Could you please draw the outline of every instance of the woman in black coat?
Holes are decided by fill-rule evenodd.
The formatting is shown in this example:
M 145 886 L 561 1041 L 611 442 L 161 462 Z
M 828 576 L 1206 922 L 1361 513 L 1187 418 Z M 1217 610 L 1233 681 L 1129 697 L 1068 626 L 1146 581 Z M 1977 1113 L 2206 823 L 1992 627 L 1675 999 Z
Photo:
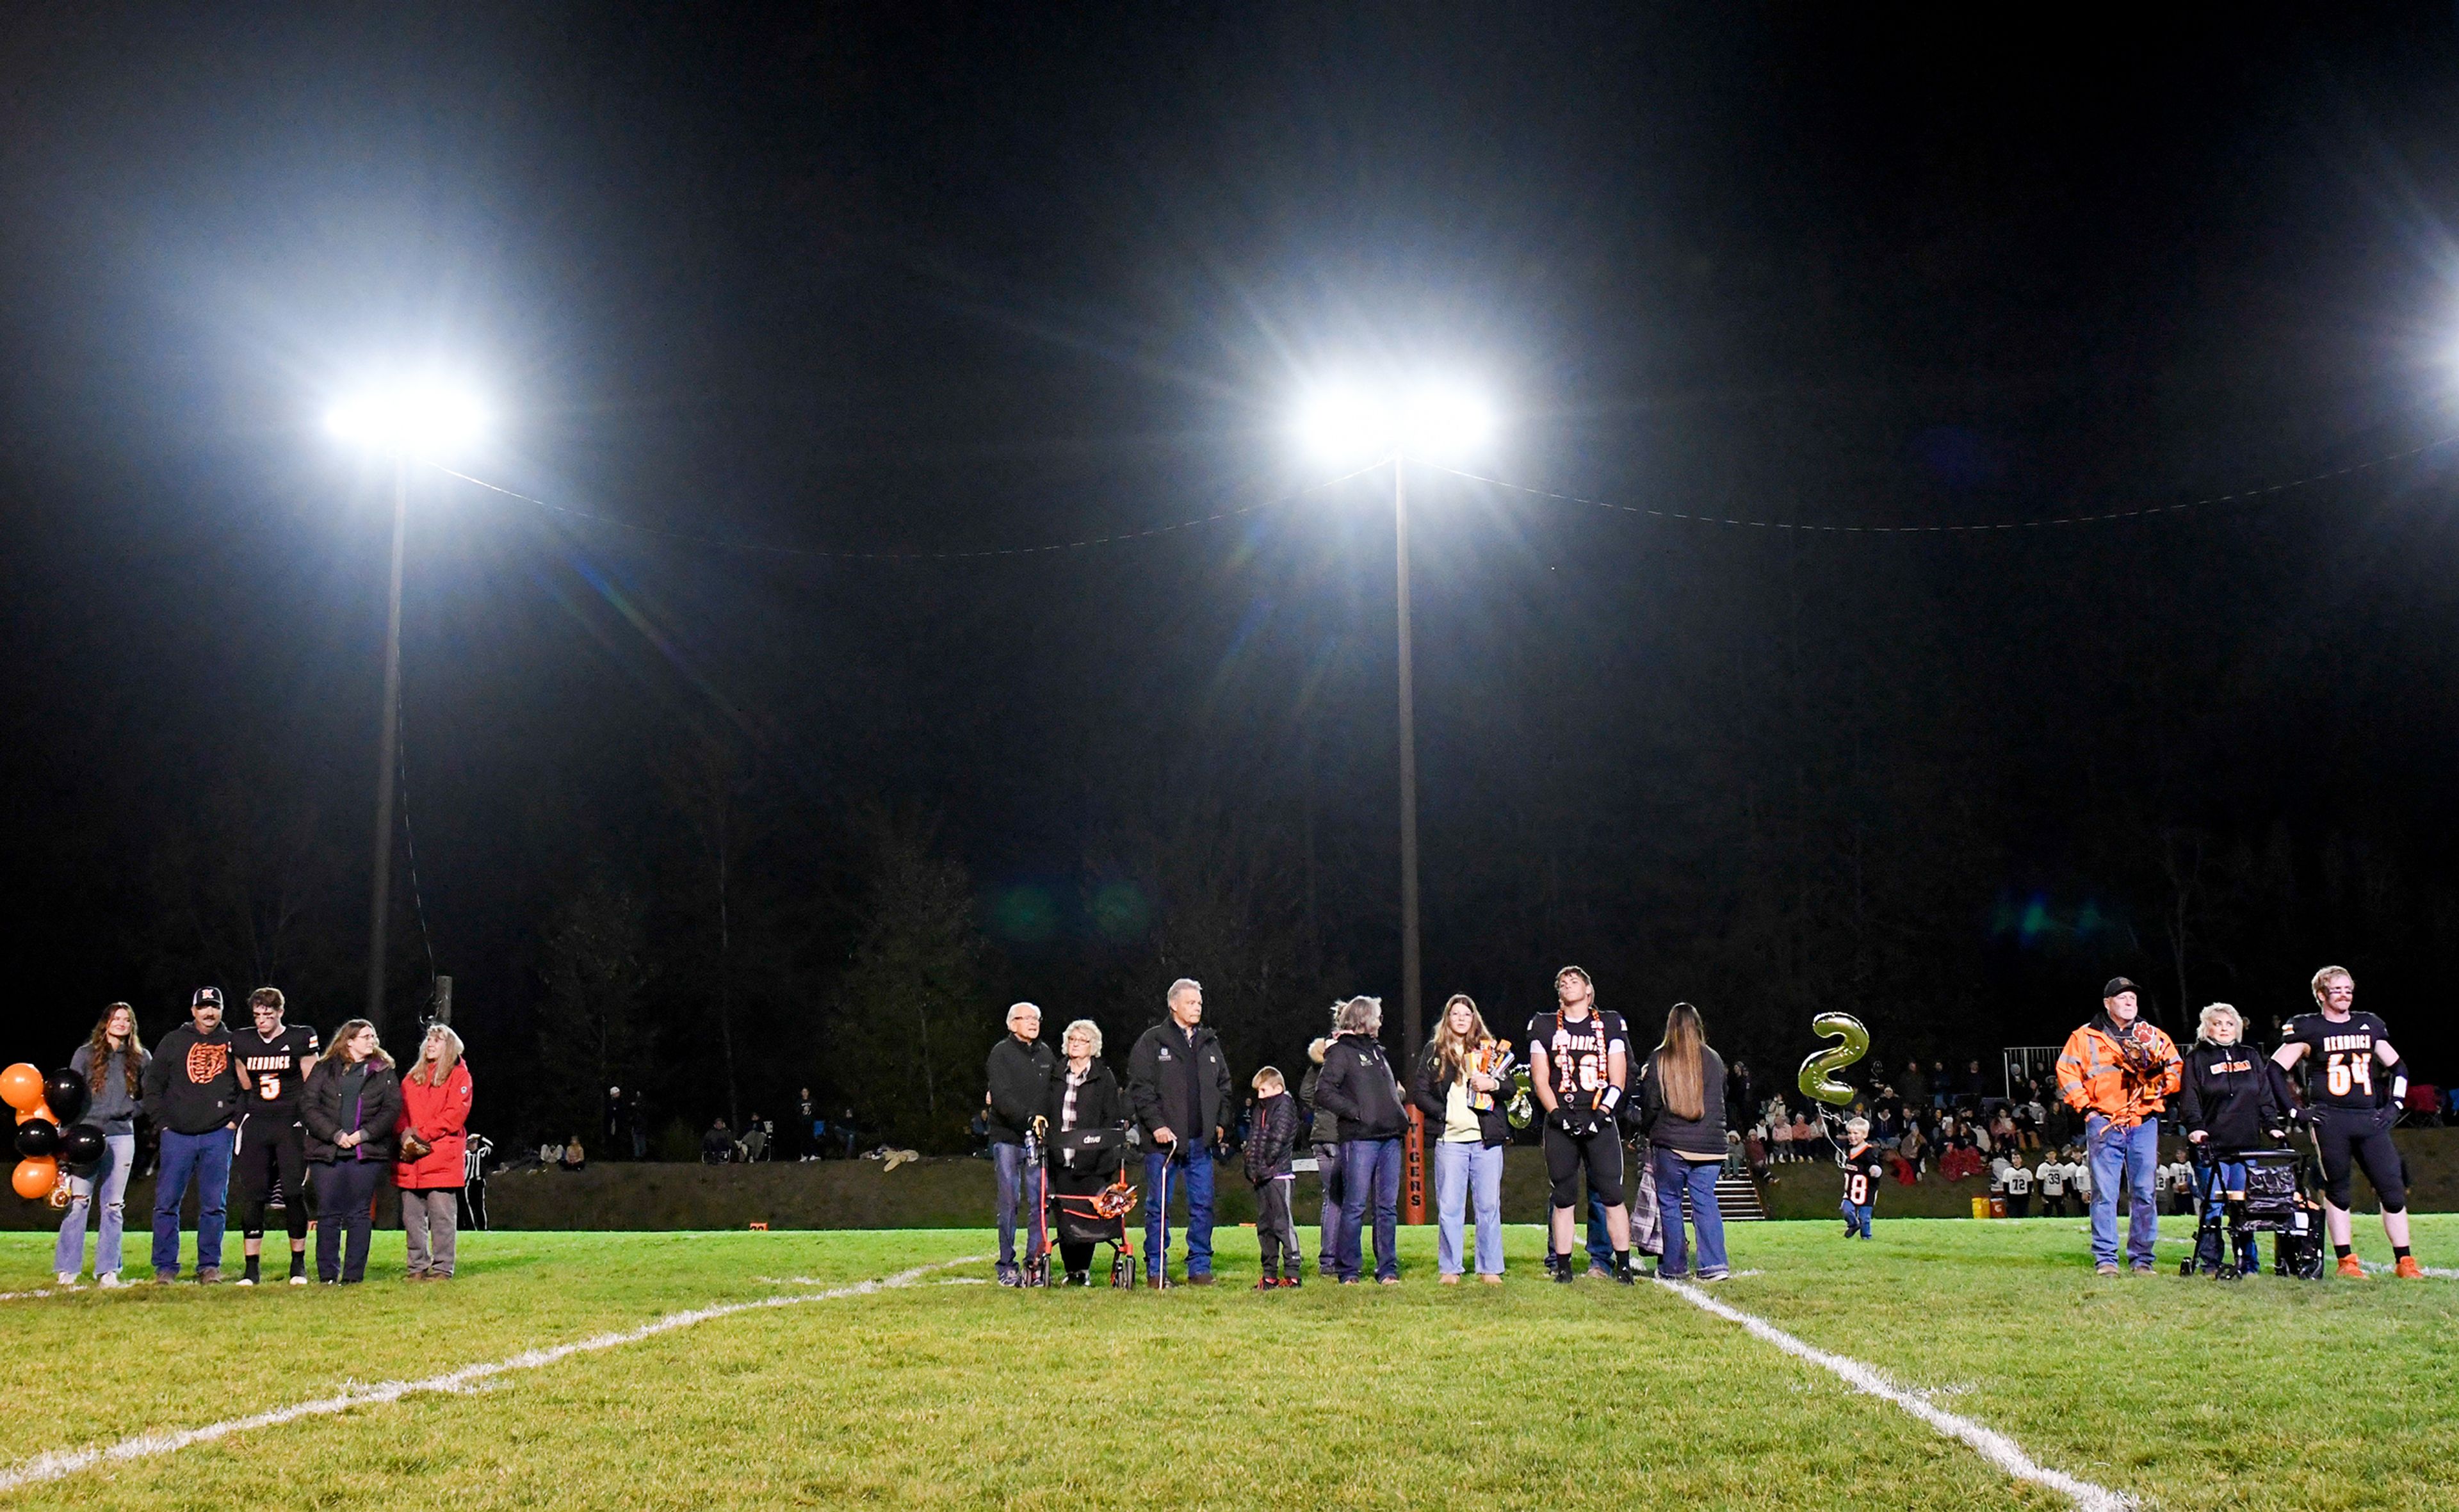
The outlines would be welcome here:
M 1103 1042 L 1100 1028 L 1087 1018 L 1070 1022 L 1062 1036 L 1063 1062 L 1050 1080 L 1046 1110 L 1045 1169 L 1049 1186 L 1051 1219 L 1059 1229 L 1059 1248 L 1067 1286 L 1089 1286 L 1092 1255 L 1098 1243 L 1116 1241 L 1123 1232 L 1124 1218 L 1104 1219 L 1094 1211 L 1093 1201 L 1124 1166 L 1126 1103 L 1114 1075 L 1099 1059 Z
M 391 1058 L 382 1049 L 372 1023 L 353 1018 L 335 1032 L 332 1051 L 314 1065 L 303 1088 L 301 1115 L 305 1127 L 305 1153 L 313 1171 L 318 1217 L 318 1271 L 321 1282 L 353 1284 L 363 1281 L 370 1238 L 371 1208 L 377 1186 L 395 1157 L 394 1132 L 402 1110 L 402 1094 Z M 341 1250 L 347 1232 L 347 1259 Z

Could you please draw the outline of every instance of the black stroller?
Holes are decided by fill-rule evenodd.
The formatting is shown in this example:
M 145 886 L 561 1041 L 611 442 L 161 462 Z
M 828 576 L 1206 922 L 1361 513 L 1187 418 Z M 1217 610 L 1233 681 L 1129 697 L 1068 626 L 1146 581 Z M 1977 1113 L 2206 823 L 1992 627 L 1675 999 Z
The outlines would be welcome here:
M 2314 1192 L 2309 1165 L 2303 1153 L 2287 1147 L 2232 1151 L 2231 1160 L 2245 1165 L 2245 1188 L 2242 1197 L 2224 1196 L 2217 1207 L 2208 1199 L 2217 1177 L 2217 1161 L 2209 1151 L 2195 1151 L 2199 1220 L 2191 1256 L 2181 1264 L 2180 1274 L 2192 1276 L 2198 1270 L 2218 1279 L 2235 1280 L 2255 1271 L 2247 1262 L 2257 1233 L 2273 1234 L 2274 1274 L 2319 1280 L 2325 1270 L 2322 1205 Z
M 1107 1244 L 1112 1248 L 1111 1286 L 1123 1289 L 1135 1286 L 1134 1256 L 1127 1221 L 1140 1196 L 1126 1175 L 1124 1134 L 1115 1127 L 1073 1129 L 1053 1135 L 1046 1161 L 1038 1176 L 1042 1186 L 1047 1227 L 1056 1229 L 1055 1244 Z M 1115 1160 L 1118 1167 L 1115 1179 L 1103 1185 L 1099 1170 Z M 1046 1253 L 1040 1273 L 1027 1284 L 1050 1285 Z

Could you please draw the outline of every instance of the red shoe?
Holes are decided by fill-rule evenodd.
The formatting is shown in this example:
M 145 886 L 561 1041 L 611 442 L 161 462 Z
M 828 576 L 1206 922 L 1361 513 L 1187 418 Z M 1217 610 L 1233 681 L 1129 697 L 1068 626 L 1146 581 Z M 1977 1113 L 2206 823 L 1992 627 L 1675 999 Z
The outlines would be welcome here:
M 2353 1253 L 2338 1258 L 2337 1272 L 2340 1277 L 2352 1279 L 2364 1279 L 2366 1274 L 2358 1256 Z
M 2420 1280 L 2425 1278 L 2425 1274 L 2419 1263 L 2411 1256 L 2399 1257 L 2395 1270 L 2396 1276 L 2401 1279 Z

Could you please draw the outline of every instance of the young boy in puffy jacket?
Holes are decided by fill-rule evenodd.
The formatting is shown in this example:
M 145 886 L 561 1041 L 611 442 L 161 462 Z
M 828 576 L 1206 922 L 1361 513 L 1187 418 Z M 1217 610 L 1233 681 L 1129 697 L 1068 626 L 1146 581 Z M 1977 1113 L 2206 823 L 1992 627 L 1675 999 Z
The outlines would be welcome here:
M 1289 1095 L 1282 1073 L 1268 1065 L 1257 1072 L 1251 1082 L 1257 1097 L 1251 1111 L 1250 1135 L 1245 1146 L 1245 1173 L 1257 1191 L 1261 1274 L 1256 1290 L 1299 1287 L 1302 1256 L 1293 1224 L 1292 1198 L 1294 1178 L 1293 1155 L 1299 1124 L 1295 1100 Z

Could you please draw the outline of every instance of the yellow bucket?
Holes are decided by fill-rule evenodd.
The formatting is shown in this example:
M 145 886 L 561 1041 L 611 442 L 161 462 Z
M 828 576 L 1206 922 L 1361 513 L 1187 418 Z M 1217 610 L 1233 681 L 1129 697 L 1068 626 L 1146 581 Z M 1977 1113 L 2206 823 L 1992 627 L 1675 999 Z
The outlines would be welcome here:
M 1990 1200 L 1986 1196 L 1976 1196 L 1970 1199 L 1971 1207 L 1971 1216 L 1975 1219 L 1986 1219 L 1992 1216 Z

